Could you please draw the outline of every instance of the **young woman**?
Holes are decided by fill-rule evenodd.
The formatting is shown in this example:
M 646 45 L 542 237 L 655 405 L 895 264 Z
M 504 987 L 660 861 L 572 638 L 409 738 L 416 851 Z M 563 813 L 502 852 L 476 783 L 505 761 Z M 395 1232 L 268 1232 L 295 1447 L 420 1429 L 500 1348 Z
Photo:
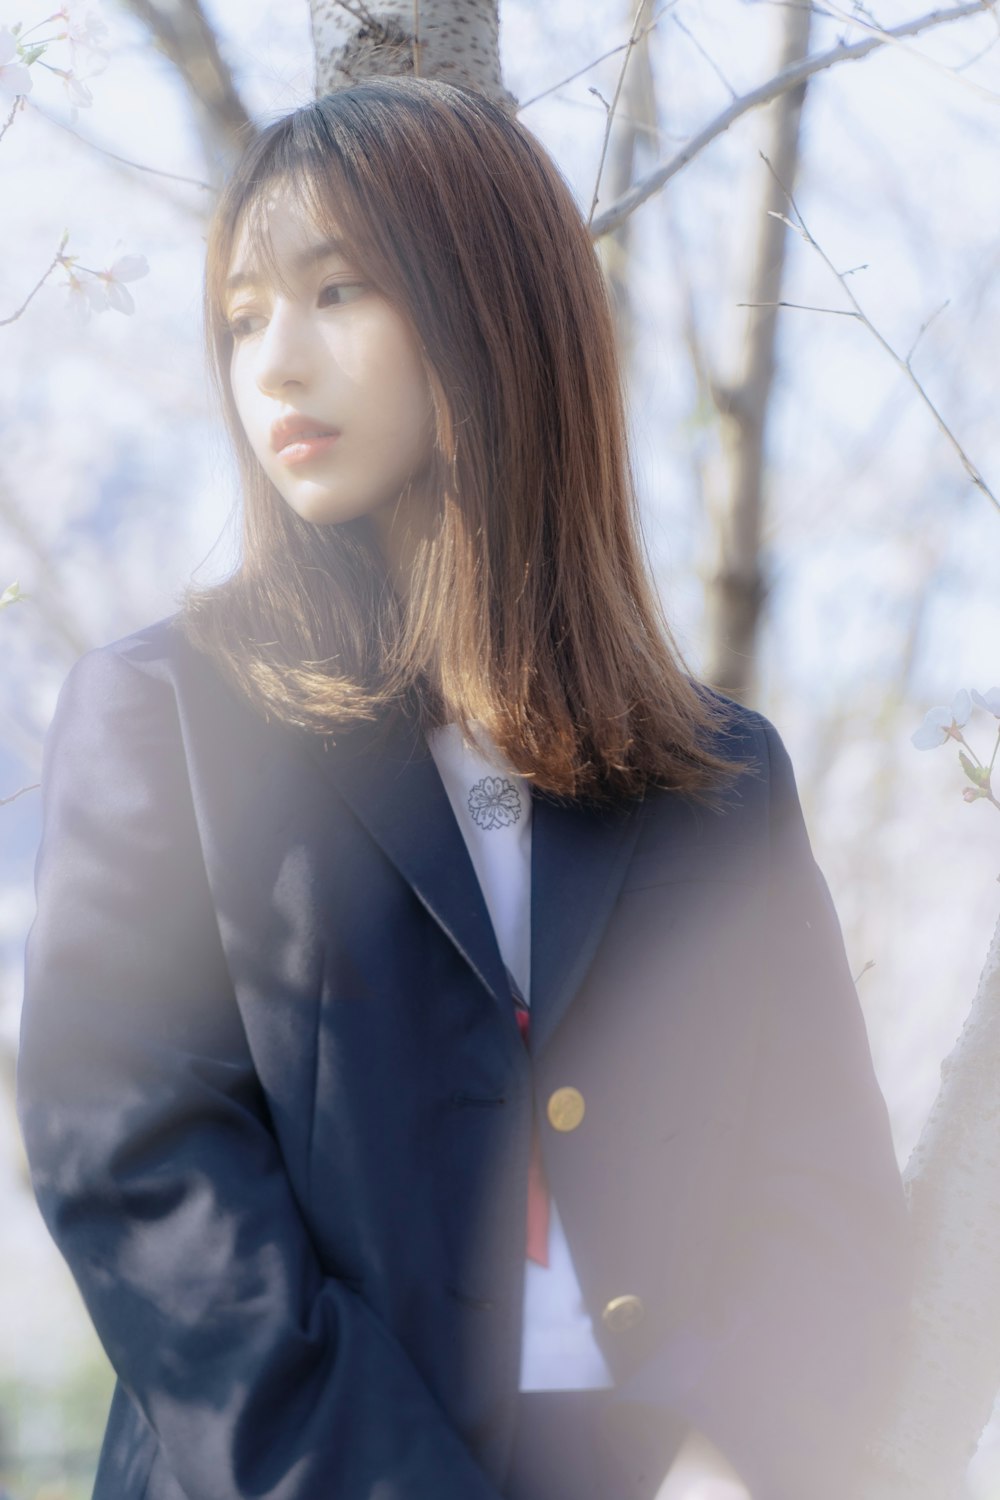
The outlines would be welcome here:
M 530 133 L 483 97 L 429 80 L 376 79 L 320 99 L 267 126 L 237 166 L 210 225 L 204 298 L 209 355 L 243 477 L 244 525 L 240 564 L 221 585 L 189 593 L 179 614 L 82 658 L 67 679 L 45 750 L 45 812 L 19 1062 L 19 1113 L 38 1200 L 118 1376 L 96 1482 L 95 1500 L 651 1500 L 683 1441 L 702 1443 L 756 1500 L 845 1500 L 894 1375 L 908 1295 L 908 1222 L 885 1109 L 832 901 L 811 853 L 786 749 L 768 719 L 713 692 L 684 670 L 643 565 L 609 304 L 591 242 L 566 183 Z

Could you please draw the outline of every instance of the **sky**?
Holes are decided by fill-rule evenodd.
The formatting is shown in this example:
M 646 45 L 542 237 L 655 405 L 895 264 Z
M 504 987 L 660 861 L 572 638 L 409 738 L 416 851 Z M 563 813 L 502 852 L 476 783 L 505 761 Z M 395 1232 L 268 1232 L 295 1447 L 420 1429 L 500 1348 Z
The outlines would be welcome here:
M 815 850 L 832 888 L 856 969 L 875 963 L 858 987 L 902 1165 L 909 1158 L 970 1001 L 996 919 L 1000 848 L 995 808 L 965 805 L 953 749 L 915 752 L 908 739 L 931 704 L 950 702 L 956 687 L 1000 684 L 1000 512 L 974 487 L 928 409 L 871 331 L 849 316 L 843 290 L 818 253 L 792 229 L 786 300 L 832 311 L 785 310 L 780 328 L 778 385 L 769 437 L 766 534 L 771 597 L 761 643 L 759 706 L 778 726 L 792 754 Z M 0 796 L 37 779 L 41 740 L 61 682 L 79 649 L 113 639 L 171 611 L 187 577 L 221 572 L 232 553 L 225 529 L 236 499 L 230 459 L 203 379 L 199 319 L 207 172 L 186 99 L 167 65 L 117 5 L 83 6 L 108 22 L 111 60 L 73 124 L 59 78 L 36 70 L 32 101 L 0 141 L 0 319 L 24 299 L 67 230 L 82 265 L 103 267 L 122 253 L 145 255 L 150 274 L 131 284 L 135 313 L 104 312 L 79 328 L 67 316 L 64 276 L 55 273 L 19 320 L 0 329 L 8 357 L 0 361 L 0 581 L 59 602 L 64 629 L 54 633 L 32 600 L 4 612 L 0 718 Z M 817 77 L 808 90 L 797 205 L 812 234 L 849 282 L 881 336 L 904 357 L 928 319 L 912 368 L 996 494 L 1000 492 L 997 356 L 1000 333 L 1000 197 L 995 190 L 1000 51 L 996 25 L 983 15 Z M 630 384 L 633 452 L 651 561 L 665 605 L 696 670 L 702 661 L 702 587 L 709 531 L 705 497 L 720 482 L 716 425 L 699 405 L 682 323 L 688 307 L 719 370 L 736 370 L 746 329 L 745 286 L 757 223 L 766 119 L 759 111 L 723 135 L 635 215 L 632 288 L 639 338 Z M 604 103 L 615 90 L 620 53 L 564 85 L 562 81 L 627 37 L 629 8 L 576 0 L 503 0 L 500 41 L 506 84 L 520 100 L 551 90 L 520 116 L 550 150 L 583 206 L 590 200 L 604 127 Z M 664 9 L 652 43 L 663 131 L 640 162 L 648 167 L 774 69 L 776 6 L 732 0 L 680 0 Z M 217 0 L 208 7 L 248 107 L 261 123 L 310 97 L 313 73 L 306 5 Z M 32 913 L 31 866 L 39 829 L 37 793 L 5 807 L 0 902 L 0 1030 L 16 1035 L 22 942 Z M 0 1363 L 31 1356 L 46 1374 L 63 1358 L 52 1339 L 25 1337 L 38 1320 L 82 1329 L 72 1296 L 29 1211 L 18 1209 L 14 1263 L 50 1266 L 34 1294 L 0 1307 Z M 862 34 L 836 6 L 818 26 L 814 49 Z M 43 20 L 47 6 L 2 0 L 0 24 Z M 11 1141 L 0 1159 L 0 1204 L 18 1201 Z M 988 759 L 997 723 L 980 715 L 969 728 L 974 746 Z M 191 181 L 167 180 L 112 161 L 88 142 Z M 12 508 L 43 542 L 45 568 L 9 520 Z M 895 25 L 921 8 L 891 2 L 878 10 L 882 25 Z

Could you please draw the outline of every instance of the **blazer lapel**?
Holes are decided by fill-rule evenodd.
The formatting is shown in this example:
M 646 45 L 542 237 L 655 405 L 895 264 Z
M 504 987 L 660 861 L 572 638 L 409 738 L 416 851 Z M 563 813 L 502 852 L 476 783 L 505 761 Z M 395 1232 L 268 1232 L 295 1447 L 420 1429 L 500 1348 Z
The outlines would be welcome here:
M 460 952 L 508 1021 L 511 1037 L 520 1041 L 509 979 L 475 870 L 427 742 L 413 721 L 400 716 L 354 726 L 334 743 L 309 733 L 303 739 L 368 830 Z M 628 866 L 646 804 L 638 800 L 623 808 L 602 809 L 532 790 L 531 967 L 531 1051 L 536 1055 L 550 1038 L 582 980 L 597 947 Z
M 648 803 L 637 800 L 625 806 L 601 809 L 578 802 L 557 800 L 537 791 L 533 793 L 531 868 L 531 1049 L 536 1056 L 547 1043 L 584 978 L 599 943 L 623 881 Z
M 510 1021 L 511 1037 L 519 1038 L 505 970 L 475 870 L 427 742 L 412 721 L 397 715 L 374 723 L 359 723 L 332 742 L 308 733 L 305 740 L 363 824 L 469 964 L 479 980 Z

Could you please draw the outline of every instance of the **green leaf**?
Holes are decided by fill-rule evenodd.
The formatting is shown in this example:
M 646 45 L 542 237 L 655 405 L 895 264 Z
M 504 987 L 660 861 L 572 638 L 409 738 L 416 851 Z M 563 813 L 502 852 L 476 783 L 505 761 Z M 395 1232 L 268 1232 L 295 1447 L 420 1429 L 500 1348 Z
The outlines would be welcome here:
M 981 788 L 989 785 L 990 777 L 989 769 L 985 767 L 976 767 L 964 751 L 959 751 L 959 759 L 967 776 L 976 786 Z

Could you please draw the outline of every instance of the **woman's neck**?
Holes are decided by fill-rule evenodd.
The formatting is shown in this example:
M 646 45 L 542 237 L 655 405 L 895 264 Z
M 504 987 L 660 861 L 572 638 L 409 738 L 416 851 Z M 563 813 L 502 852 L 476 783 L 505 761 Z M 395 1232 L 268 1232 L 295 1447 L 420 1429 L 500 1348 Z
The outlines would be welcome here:
M 377 539 L 385 562 L 387 574 L 400 601 L 405 603 L 408 596 L 417 548 L 430 534 L 430 525 L 433 515 L 425 497 L 409 492 L 392 505 L 371 513 Z

